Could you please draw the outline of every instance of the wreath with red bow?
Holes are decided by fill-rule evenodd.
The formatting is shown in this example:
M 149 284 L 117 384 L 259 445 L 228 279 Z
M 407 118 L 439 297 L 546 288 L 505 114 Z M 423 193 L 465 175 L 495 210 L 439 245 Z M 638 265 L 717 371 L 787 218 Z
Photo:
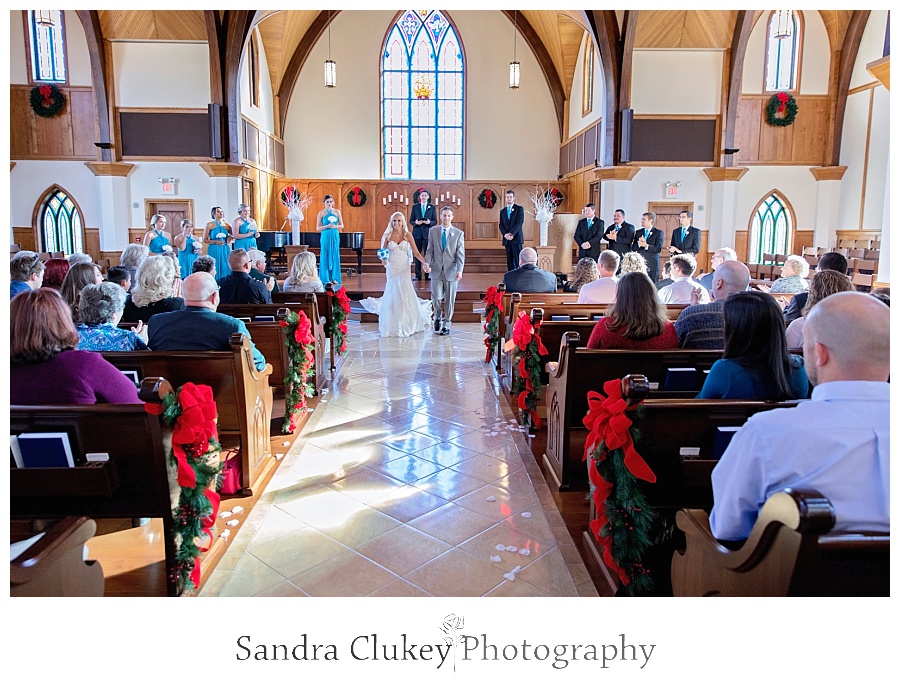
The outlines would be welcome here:
M 286 186 L 281 193 L 281 202 L 287 206 L 298 203 L 300 199 L 300 195 L 296 188 L 292 186 Z
M 498 201 L 498 195 L 492 190 L 488 188 L 484 188 L 478 198 L 481 208 L 493 209 Z
M 296 429 L 295 414 L 304 412 L 307 408 L 306 399 L 315 395 L 315 387 L 309 380 L 315 372 L 315 337 L 312 332 L 312 325 L 305 312 L 296 312 L 290 311 L 286 320 L 279 321 L 280 327 L 284 330 L 290 364 L 284 382 L 286 391 L 285 396 L 285 415 L 282 432 L 293 433 Z
M 656 476 L 633 446 L 637 434 L 632 422 L 640 416 L 640 405 L 629 406 L 623 397 L 621 379 L 612 379 L 602 385 L 606 396 L 594 391 L 588 393 L 589 410 L 582 422 L 589 432 L 585 445 L 583 460 L 589 460 L 589 478 L 594 488 L 593 500 L 597 517 L 588 524 L 598 543 L 602 545 L 604 563 L 621 579 L 623 593 L 632 595 L 651 591 L 653 582 L 649 570 L 642 564 L 642 557 L 652 544 L 651 532 L 656 516 L 637 484 L 637 479 L 652 483 L 656 483 Z
M 560 190 L 554 187 L 550 189 L 546 194 L 551 197 L 556 207 L 559 207 L 562 203 L 564 199 L 564 196 Z
M 515 352 L 516 362 L 512 393 L 517 397 L 517 405 L 521 412 L 522 425 L 528 424 L 535 429 L 542 428 L 542 422 L 537 412 L 539 393 L 542 386 L 541 375 L 541 356 L 546 356 L 548 352 L 537 332 L 542 322 L 532 323 L 531 317 L 524 311 L 520 311 L 513 330 L 513 342 L 516 348 Z
M 62 111 L 66 104 L 66 95 L 53 84 L 42 84 L 31 89 L 30 96 L 30 104 L 34 112 L 39 116 L 48 118 L 56 116 Z
M 798 110 L 798 106 L 794 97 L 785 92 L 779 92 L 772 96 L 766 108 L 766 123 L 772 126 L 789 126 L 795 121 Z
M 354 186 L 348 193 L 346 197 L 348 204 L 352 207 L 357 208 L 366 204 L 367 197 L 363 189 L 358 186 Z
M 482 300 L 485 304 L 485 316 L 484 331 L 487 335 L 484 340 L 486 350 L 485 363 L 489 362 L 493 353 L 499 342 L 499 327 L 501 314 L 502 298 L 505 292 L 498 289 L 497 287 L 491 286 L 487 290 Z

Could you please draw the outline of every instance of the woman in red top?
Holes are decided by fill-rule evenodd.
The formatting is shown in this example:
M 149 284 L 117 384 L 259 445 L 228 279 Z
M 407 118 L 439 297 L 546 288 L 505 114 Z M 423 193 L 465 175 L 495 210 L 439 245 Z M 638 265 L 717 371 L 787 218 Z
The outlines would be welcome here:
M 620 349 L 645 349 L 649 350 L 679 348 L 678 339 L 674 324 L 667 319 L 665 306 L 659 302 L 656 289 L 649 277 L 645 273 L 633 272 L 622 276 L 618 283 L 615 302 L 608 307 L 606 316 L 600 319 L 594 327 L 587 344 L 587 348 Z

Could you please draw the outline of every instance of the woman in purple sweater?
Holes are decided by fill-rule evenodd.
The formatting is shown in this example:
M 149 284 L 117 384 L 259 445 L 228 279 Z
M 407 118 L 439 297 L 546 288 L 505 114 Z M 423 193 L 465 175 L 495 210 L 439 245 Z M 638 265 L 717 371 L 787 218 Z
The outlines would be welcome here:
M 68 305 L 56 291 L 47 287 L 21 294 L 10 307 L 11 341 L 11 381 L 10 404 L 17 405 L 120 403 L 140 403 L 134 384 L 97 352 L 74 350 L 79 340 Z

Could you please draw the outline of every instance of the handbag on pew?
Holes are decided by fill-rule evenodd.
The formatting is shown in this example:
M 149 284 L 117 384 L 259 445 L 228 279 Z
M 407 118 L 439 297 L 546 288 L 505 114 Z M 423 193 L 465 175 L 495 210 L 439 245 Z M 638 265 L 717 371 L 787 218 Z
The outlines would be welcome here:
M 220 476 L 219 494 L 230 495 L 239 493 L 242 488 L 242 464 L 241 455 L 239 450 L 231 450 L 223 463 L 223 467 Z

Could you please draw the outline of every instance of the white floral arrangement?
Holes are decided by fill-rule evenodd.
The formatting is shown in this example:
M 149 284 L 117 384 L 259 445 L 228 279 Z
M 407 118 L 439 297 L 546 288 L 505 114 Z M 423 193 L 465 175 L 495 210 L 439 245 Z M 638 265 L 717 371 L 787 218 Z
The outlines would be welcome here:
M 528 194 L 534 209 L 531 213 L 540 225 L 540 246 L 546 246 L 548 241 L 548 227 L 554 216 L 555 211 L 557 207 L 557 203 L 554 197 L 549 191 L 544 191 L 542 187 L 538 187 L 537 192 Z

